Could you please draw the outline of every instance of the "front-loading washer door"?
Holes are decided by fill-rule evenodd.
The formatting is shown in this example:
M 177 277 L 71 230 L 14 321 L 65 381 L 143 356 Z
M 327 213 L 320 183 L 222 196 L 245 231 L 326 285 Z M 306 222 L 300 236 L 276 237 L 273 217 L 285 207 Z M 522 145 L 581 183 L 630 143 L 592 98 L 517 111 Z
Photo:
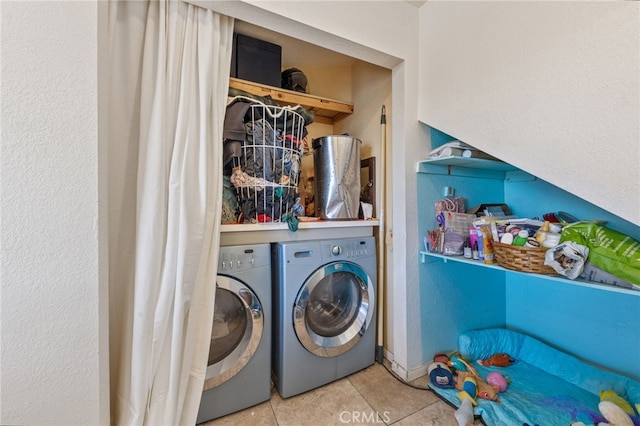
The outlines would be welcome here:
M 204 386 L 204 390 L 213 388 L 227 381 L 239 372 L 251 359 L 258 347 L 263 332 L 264 322 L 263 309 L 257 296 L 251 289 L 239 280 L 218 274 L 216 281 L 216 292 L 208 364 Z
M 357 344 L 370 325 L 375 307 L 375 295 L 372 281 L 361 267 L 351 262 L 340 261 L 324 265 L 309 276 L 300 289 L 294 303 L 293 320 L 294 329 L 300 343 L 309 351 L 319 356 L 326 357 L 337 356 L 346 352 Z

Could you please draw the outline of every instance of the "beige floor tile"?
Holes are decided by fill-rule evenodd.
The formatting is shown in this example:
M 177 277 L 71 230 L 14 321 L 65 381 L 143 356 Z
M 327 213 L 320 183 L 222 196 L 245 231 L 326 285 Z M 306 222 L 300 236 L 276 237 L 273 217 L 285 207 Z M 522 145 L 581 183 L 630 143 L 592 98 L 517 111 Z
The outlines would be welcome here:
M 278 423 L 272 409 L 270 401 L 265 402 L 257 405 L 235 413 L 202 424 L 202 426 L 277 426 Z
M 432 426 L 459 426 L 454 416 L 454 409 L 440 401 L 434 402 L 436 403 L 431 404 L 415 413 L 408 416 L 393 425 L 396 426 L 411 426 L 415 425 Z
M 458 426 L 458 422 L 455 418 L 455 408 L 452 407 L 440 400 L 437 401 L 423 409 L 394 423 L 393 426 L 419 426 Z M 483 424 L 479 418 L 474 420 L 474 426 L 482 426 Z
M 348 379 L 341 379 L 312 391 L 286 399 L 281 398 L 277 393 L 272 394 L 271 404 L 279 426 L 315 425 L 313 426 L 355 424 L 359 425 L 374 424 L 380 425 L 385 420 L 376 418 L 376 413 L 355 388 Z
M 398 425 L 409 426 L 413 425 L 458 426 L 454 416 L 454 409 L 442 401 L 429 391 L 414 389 L 396 378 L 383 366 L 377 363 L 365 369 L 345 378 L 297 396 L 284 399 L 273 389 L 270 401 L 204 424 L 206 426 L 304 426 L 347 425 Z M 410 383 L 416 386 L 425 387 L 428 383 L 428 378 L 420 378 Z M 482 425 L 480 421 L 476 420 L 475 425 Z
M 393 423 L 432 404 L 438 400 L 430 391 L 412 388 L 395 377 L 382 365 L 376 363 L 366 369 L 349 377 L 349 380 L 371 406 L 379 413 L 386 413 L 388 421 L 385 423 Z
M 408 383 L 412 384 L 411 385 L 420 387 L 424 388 L 428 388 L 430 384 L 430 380 L 428 375 L 425 375 Z

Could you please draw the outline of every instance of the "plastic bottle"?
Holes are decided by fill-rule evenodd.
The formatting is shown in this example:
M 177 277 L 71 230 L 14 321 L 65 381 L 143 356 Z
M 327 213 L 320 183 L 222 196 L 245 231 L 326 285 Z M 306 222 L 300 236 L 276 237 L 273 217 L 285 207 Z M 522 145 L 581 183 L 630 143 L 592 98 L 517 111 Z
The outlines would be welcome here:
M 524 246 L 526 243 L 528 239 L 529 235 L 527 231 L 522 229 L 514 239 L 512 245 L 519 246 Z

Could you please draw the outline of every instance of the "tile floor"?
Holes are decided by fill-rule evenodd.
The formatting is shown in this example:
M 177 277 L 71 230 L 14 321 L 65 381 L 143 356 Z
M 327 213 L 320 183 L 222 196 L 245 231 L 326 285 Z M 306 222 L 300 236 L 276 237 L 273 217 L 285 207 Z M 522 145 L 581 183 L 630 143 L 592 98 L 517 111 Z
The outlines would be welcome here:
M 274 386 L 270 400 L 258 405 L 203 424 L 207 426 L 252 426 L 285 426 L 310 425 L 314 426 L 333 425 L 393 425 L 404 426 L 408 425 L 459 426 L 454 417 L 454 409 L 440 400 L 430 391 L 412 387 L 402 382 L 390 373 L 385 366 L 376 363 L 371 366 L 352 375 L 306 393 L 285 399 L 281 398 Z M 411 385 L 423 388 L 429 383 L 426 376 L 411 382 Z M 474 425 L 482 425 L 480 421 L 476 420 Z

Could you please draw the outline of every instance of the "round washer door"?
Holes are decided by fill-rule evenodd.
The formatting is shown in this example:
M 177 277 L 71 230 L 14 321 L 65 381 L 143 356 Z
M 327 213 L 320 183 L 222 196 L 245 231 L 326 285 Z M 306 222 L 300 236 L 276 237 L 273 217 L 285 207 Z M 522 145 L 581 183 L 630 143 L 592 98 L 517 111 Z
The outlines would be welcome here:
M 341 261 L 327 264 L 315 271 L 303 284 L 295 300 L 293 315 L 294 330 L 301 344 L 310 352 L 323 357 L 332 357 L 345 353 L 357 344 L 370 325 L 375 307 L 374 285 L 364 270 L 355 263 Z
M 225 382 L 237 374 L 248 362 L 252 357 L 257 349 L 263 333 L 264 322 L 263 309 L 257 296 L 250 288 L 240 281 L 230 277 L 218 275 L 216 281 L 216 291 L 213 323 L 206 376 L 203 390 L 211 389 Z

